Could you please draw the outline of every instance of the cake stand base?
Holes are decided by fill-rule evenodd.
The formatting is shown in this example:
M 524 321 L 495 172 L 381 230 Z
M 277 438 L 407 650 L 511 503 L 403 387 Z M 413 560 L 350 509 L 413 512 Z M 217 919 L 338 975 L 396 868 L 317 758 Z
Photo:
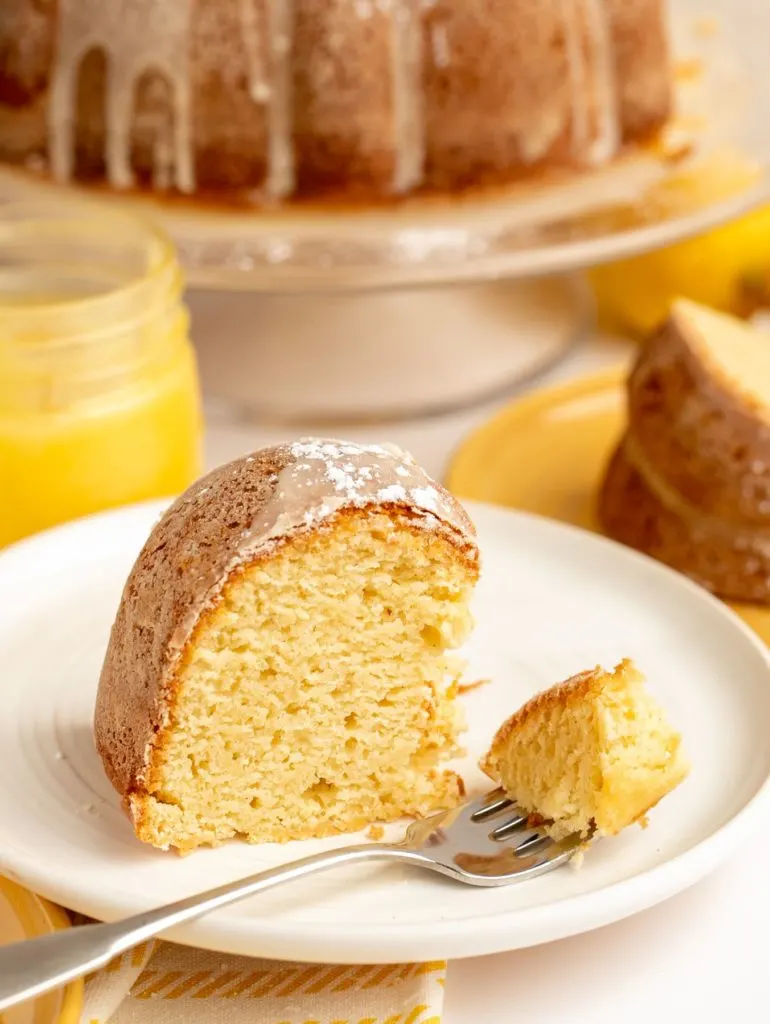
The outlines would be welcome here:
M 207 404 L 219 419 L 266 424 L 362 423 L 415 418 L 471 407 L 534 379 L 561 359 L 587 332 L 592 321 L 592 306 L 584 283 L 573 275 L 521 282 L 498 281 L 469 285 L 447 285 L 385 291 L 320 294 L 276 294 L 194 291 L 187 296 Z

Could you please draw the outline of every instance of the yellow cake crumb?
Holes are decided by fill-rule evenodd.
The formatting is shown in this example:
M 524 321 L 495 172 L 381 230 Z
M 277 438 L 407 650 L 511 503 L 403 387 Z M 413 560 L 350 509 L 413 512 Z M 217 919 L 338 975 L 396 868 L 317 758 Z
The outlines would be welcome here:
M 178 678 L 179 698 L 149 796 L 136 797 L 133 809 L 140 839 L 184 849 L 237 837 L 254 843 L 330 835 L 455 805 L 463 792 L 456 774 L 442 770 L 442 763 L 457 752 L 462 717 L 451 691 L 464 666 L 447 651 L 463 642 L 472 627 L 468 604 L 474 580 L 447 542 L 405 529 L 385 513 L 345 518 L 331 531 L 295 541 L 273 557 L 248 568 L 229 585 L 222 601 L 202 620 Z
M 645 688 L 644 678 L 630 660 L 624 660 L 610 673 L 599 667 L 575 676 L 537 695 L 502 725 L 480 767 L 524 809 L 545 818 L 547 832 L 557 839 L 572 833 L 614 835 L 635 821 L 646 826 L 648 811 L 685 778 L 689 770 L 679 734 L 669 724 L 664 713 Z

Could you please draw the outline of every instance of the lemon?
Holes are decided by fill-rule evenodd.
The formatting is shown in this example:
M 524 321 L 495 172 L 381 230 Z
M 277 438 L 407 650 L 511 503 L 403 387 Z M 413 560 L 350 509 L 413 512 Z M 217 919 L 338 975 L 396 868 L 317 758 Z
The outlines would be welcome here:
M 681 296 L 725 312 L 744 313 L 749 292 L 755 297 L 767 289 L 766 281 L 770 280 L 770 206 L 765 206 L 701 235 L 656 251 L 597 268 L 591 273 L 601 318 L 607 324 L 636 335 L 648 334 L 666 317 L 672 299 Z M 664 178 L 644 199 L 643 208 L 668 215 L 680 215 L 694 212 L 716 202 L 740 195 L 760 182 L 763 173 L 746 155 L 727 146 L 701 156 L 694 165 L 682 167 Z M 671 129 L 676 140 L 676 124 Z
M 741 312 L 747 286 L 765 278 L 770 270 L 770 205 L 705 234 L 657 251 L 596 268 L 591 273 L 601 321 L 608 326 L 638 335 L 648 334 L 664 319 L 674 298 L 683 297 L 726 312 Z

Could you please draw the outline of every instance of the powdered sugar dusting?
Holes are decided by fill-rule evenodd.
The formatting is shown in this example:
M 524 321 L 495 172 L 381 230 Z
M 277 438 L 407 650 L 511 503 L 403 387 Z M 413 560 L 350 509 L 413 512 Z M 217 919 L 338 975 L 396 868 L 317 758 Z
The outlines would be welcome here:
M 425 509 L 439 513 L 439 497 L 438 493 L 434 487 L 417 487 L 410 490 L 410 495 L 415 504 Z
M 430 532 L 447 529 L 466 544 L 471 557 L 475 557 L 476 541 L 473 527 L 459 504 L 431 479 L 410 455 L 391 445 L 360 445 L 342 441 L 308 438 L 288 446 L 289 461 L 283 469 L 259 479 L 260 484 L 268 483 L 271 496 L 265 504 L 259 503 L 253 519 L 246 526 L 240 521 L 237 536 L 231 533 L 232 542 L 226 567 L 217 562 L 210 571 L 197 575 L 196 588 L 203 596 L 202 603 L 193 603 L 174 630 L 169 641 L 172 650 L 181 651 L 203 607 L 211 607 L 228 573 L 259 555 L 270 555 L 290 534 L 320 529 L 342 510 L 399 506 L 408 512 L 411 527 Z M 248 481 L 250 472 L 243 467 L 263 461 L 251 454 L 227 467 L 228 480 Z M 184 502 L 192 512 L 196 500 L 205 501 L 210 484 L 196 489 Z
M 398 503 L 421 517 L 415 521 L 425 528 L 434 528 L 443 521 L 473 542 L 472 529 L 455 502 L 439 489 L 409 454 L 392 445 L 358 444 L 330 439 L 304 438 L 290 445 L 291 463 L 279 473 L 272 498 L 255 519 L 243 537 L 243 550 L 252 551 L 295 530 L 316 527 L 343 509 Z
M 378 499 L 383 502 L 396 502 L 406 500 L 406 489 L 400 484 L 392 484 L 381 489 L 378 493 Z

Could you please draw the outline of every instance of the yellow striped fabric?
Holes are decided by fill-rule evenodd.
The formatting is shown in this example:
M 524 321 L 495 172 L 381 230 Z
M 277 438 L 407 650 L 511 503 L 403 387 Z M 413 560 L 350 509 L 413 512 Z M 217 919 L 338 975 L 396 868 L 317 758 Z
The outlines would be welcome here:
M 111 962 L 105 969 L 88 979 L 81 1024 L 245 1024 L 440 1024 L 446 964 L 440 961 L 416 964 L 349 966 L 293 964 L 222 955 L 161 942 L 149 942 Z

